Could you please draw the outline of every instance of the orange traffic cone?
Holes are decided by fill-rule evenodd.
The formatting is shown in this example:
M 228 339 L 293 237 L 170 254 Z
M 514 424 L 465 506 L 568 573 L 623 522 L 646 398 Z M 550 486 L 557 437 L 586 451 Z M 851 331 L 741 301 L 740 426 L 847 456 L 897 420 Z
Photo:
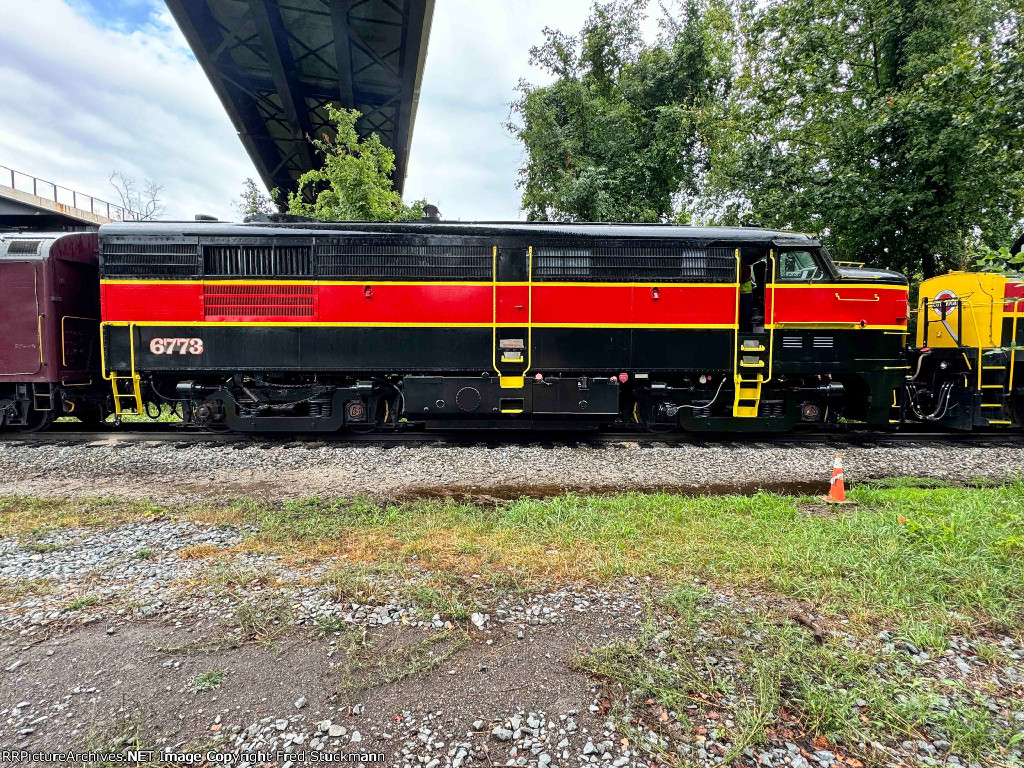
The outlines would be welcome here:
M 836 452 L 828 497 L 829 502 L 842 503 L 846 502 L 843 470 L 841 456 L 838 452 Z

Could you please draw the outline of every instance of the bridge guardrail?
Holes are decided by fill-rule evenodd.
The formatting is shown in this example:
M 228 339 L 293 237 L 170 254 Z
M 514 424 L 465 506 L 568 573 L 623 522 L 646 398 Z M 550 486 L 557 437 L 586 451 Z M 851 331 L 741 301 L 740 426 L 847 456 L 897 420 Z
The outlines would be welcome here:
M 130 221 L 138 219 L 138 215 L 123 207 L 34 176 L 0 165 L 0 184 L 10 182 L 9 187 L 48 200 L 115 221 Z

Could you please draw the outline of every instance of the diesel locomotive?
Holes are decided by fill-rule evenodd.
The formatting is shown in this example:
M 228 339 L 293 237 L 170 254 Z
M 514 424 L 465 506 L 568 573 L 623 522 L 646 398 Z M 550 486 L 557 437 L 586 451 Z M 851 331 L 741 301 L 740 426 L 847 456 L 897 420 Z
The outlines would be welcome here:
M 17 397 L 0 400 L 7 425 L 29 427 L 41 406 L 73 413 L 148 413 L 170 406 L 190 425 L 210 429 L 262 432 L 364 431 L 413 428 L 590 429 L 613 426 L 652 430 L 763 431 L 834 425 L 841 419 L 884 427 L 923 421 L 955 429 L 1020 426 L 1022 403 L 1019 344 L 1023 331 L 1024 283 L 997 275 L 952 275 L 922 284 L 916 345 L 909 337 L 908 281 L 896 272 L 835 263 L 820 242 L 810 235 L 752 227 L 728 228 L 619 224 L 459 223 L 431 220 L 399 223 L 315 222 L 275 216 L 243 224 L 213 222 L 108 224 L 100 229 L 97 290 L 101 315 L 91 324 L 99 359 L 81 398 L 53 374 L 44 383 L 20 382 Z M 69 347 L 66 337 L 40 338 L 40 358 Z M 46 305 L 37 323 L 61 323 L 65 307 Z

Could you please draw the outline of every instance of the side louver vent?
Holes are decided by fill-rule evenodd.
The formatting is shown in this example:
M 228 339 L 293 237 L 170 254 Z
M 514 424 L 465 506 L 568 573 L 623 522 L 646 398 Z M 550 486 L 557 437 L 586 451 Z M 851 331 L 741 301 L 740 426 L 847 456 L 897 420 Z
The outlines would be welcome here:
M 782 345 L 784 349 L 803 349 L 803 341 L 801 337 L 787 336 L 782 338 Z
M 829 349 L 833 348 L 833 337 L 821 337 L 815 336 L 813 339 L 813 347 L 816 349 Z
M 539 247 L 534 251 L 534 279 L 538 281 L 609 282 L 676 282 L 729 283 L 736 279 L 735 251 L 727 248 L 700 248 L 673 246 L 639 246 L 626 244 L 617 246 L 585 247 Z
M 390 245 L 381 243 L 381 238 L 338 238 L 317 243 L 317 253 L 320 277 L 344 280 L 420 280 L 489 281 L 493 279 L 493 259 L 491 247 L 471 245 L 432 245 L 404 244 Z
M 195 243 L 166 242 L 153 238 L 148 238 L 143 242 L 107 241 L 103 243 L 101 251 L 101 273 L 103 277 L 136 277 L 181 278 L 198 277 L 202 275 L 198 247 Z
M 278 319 L 313 319 L 316 314 L 316 287 L 312 285 L 288 285 L 246 286 L 227 284 L 207 283 L 204 289 L 204 311 L 206 320 L 228 320 L 251 321 Z
M 204 249 L 204 260 L 205 274 L 209 277 L 310 277 L 314 275 L 312 253 L 311 247 L 304 245 L 206 245 Z
M 33 255 L 38 254 L 41 242 L 38 240 L 12 240 L 8 246 L 7 251 L 7 255 Z

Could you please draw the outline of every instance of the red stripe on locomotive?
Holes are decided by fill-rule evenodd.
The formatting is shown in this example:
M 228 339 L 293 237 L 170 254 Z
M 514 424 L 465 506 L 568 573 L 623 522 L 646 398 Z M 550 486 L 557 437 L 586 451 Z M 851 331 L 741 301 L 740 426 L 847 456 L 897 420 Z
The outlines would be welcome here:
M 202 283 L 197 281 L 188 283 L 152 283 L 148 282 L 126 283 L 105 283 L 101 285 L 102 317 L 105 322 L 192 322 L 203 319 L 204 312 Z
M 1024 282 L 1008 282 L 1006 283 L 1005 294 L 1006 299 L 1020 299 L 1020 301 L 1008 303 L 1006 306 L 1006 312 L 1024 312 Z
M 190 283 L 108 283 L 103 286 L 105 322 L 330 322 L 364 324 L 491 324 L 494 319 L 494 287 L 490 285 L 455 284 L 359 285 L 273 284 L 198 282 Z M 674 286 L 619 286 L 591 285 L 556 286 L 535 283 L 531 289 L 525 285 L 499 285 L 497 289 L 497 321 L 501 324 L 601 325 L 731 325 L 735 319 L 736 288 L 728 285 Z
M 836 323 L 865 324 L 869 326 L 907 326 L 907 290 L 870 286 L 842 286 L 831 284 L 819 287 L 813 285 L 771 289 L 767 291 L 766 317 L 773 323 Z M 774 314 L 772 305 L 774 293 Z

